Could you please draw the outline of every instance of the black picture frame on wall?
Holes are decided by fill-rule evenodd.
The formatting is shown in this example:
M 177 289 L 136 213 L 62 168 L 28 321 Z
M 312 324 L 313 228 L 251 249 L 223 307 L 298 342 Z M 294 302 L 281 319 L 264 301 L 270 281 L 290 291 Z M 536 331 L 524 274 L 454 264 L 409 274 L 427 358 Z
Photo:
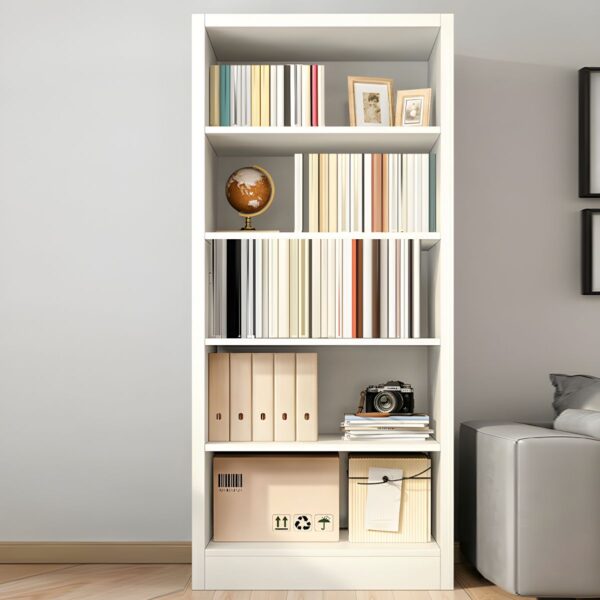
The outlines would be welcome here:
M 579 70 L 579 198 L 600 198 L 600 183 L 592 190 L 591 176 L 592 160 L 597 164 L 600 159 L 600 93 L 597 98 L 592 89 L 592 77 L 600 77 L 600 67 L 585 67 Z M 593 126 L 596 131 L 591 131 Z
M 600 209 L 584 209 L 582 212 L 582 295 L 600 295 Z

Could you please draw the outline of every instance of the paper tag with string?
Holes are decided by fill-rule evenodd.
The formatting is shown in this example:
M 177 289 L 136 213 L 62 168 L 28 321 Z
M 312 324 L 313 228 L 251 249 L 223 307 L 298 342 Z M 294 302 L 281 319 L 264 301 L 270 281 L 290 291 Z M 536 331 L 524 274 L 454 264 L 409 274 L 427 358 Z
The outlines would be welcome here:
M 367 485 L 367 496 L 365 508 L 365 529 L 372 530 L 398 532 L 400 527 L 400 513 L 403 469 L 370 467 L 368 471 L 368 484 L 379 483 L 375 485 Z M 381 483 L 385 476 L 389 481 Z

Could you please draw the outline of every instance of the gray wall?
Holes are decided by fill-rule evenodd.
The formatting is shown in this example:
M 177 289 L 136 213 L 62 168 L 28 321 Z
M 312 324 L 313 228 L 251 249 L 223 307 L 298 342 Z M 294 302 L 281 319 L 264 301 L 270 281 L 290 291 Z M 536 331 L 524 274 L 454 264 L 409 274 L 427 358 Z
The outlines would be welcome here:
M 4 0 L 0 4 L 0 483 L 0 540 L 184 540 L 190 537 L 190 445 L 189 14 L 194 11 L 283 11 L 280 1 L 210 2 L 157 0 Z M 440 1 L 370 2 L 371 11 L 456 12 L 456 335 L 456 419 L 508 417 L 542 419 L 550 416 L 551 391 L 546 375 L 552 371 L 598 373 L 599 300 L 579 295 L 579 209 L 594 204 L 576 199 L 576 68 L 600 62 L 600 43 L 596 34 L 600 5 L 594 2 Z M 364 11 L 364 3 L 328 0 L 289 5 L 292 11 Z

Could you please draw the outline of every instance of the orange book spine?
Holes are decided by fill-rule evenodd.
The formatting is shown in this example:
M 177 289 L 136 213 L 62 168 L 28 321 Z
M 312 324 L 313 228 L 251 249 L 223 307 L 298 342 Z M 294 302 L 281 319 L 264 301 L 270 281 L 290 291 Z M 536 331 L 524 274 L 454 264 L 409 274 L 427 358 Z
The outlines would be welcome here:
M 357 338 L 357 322 L 358 318 L 357 311 L 358 307 L 357 306 L 357 240 L 352 240 L 352 337 Z
M 384 153 L 382 159 L 381 182 L 382 195 L 381 210 L 381 231 L 385 232 L 389 232 L 388 211 L 388 192 L 389 192 L 387 183 L 388 181 L 388 155 Z
M 356 240 L 356 279 L 357 283 L 356 288 L 357 323 L 357 332 L 356 337 L 361 338 L 363 337 L 363 240 Z

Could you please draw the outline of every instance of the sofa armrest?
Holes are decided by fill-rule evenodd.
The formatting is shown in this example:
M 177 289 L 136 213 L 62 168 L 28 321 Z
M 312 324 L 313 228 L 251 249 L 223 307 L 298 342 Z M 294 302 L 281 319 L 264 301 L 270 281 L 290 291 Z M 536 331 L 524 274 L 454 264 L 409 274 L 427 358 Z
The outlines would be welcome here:
M 594 596 L 600 591 L 600 522 L 597 511 L 600 500 L 600 441 L 585 436 L 513 422 L 472 421 L 461 425 L 459 456 L 460 461 L 459 524 L 461 546 L 466 556 L 484 576 L 514 593 L 537 596 Z

